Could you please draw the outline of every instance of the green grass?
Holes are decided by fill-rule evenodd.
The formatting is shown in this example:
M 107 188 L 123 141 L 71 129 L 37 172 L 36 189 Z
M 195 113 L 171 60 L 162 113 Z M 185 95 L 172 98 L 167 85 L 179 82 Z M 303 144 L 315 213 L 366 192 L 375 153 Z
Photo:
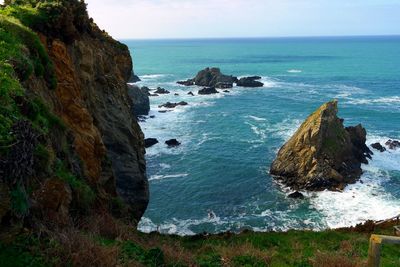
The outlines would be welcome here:
M 58 162 L 56 165 L 55 175 L 59 178 L 68 183 L 73 191 L 75 195 L 74 199 L 76 207 L 76 209 L 82 212 L 86 212 L 90 209 L 94 202 L 96 198 L 96 194 L 90 186 L 82 179 L 80 179 L 73 175 L 67 168 L 63 162 Z

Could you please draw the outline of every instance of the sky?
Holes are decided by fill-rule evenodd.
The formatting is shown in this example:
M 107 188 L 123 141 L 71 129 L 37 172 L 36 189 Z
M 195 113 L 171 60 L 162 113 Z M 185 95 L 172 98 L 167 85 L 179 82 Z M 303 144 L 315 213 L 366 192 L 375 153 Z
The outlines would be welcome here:
M 99 26 L 116 38 L 122 39 L 131 38 L 137 39 L 158 38 L 200 38 L 253 37 L 315 36 L 373 35 L 400 35 L 400 0 L 87 0 L 89 13 Z

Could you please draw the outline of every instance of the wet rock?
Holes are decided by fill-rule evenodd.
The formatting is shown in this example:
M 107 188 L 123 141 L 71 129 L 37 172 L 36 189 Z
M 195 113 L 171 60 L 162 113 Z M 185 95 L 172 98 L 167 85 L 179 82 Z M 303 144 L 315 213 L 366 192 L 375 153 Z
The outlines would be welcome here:
M 265 85 L 261 82 L 256 80 L 260 80 L 262 78 L 259 76 L 252 76 L 250 77 L 244 77 L 239 79 L 237 83 L 237 86 L 242 87 L 249 87 L 253 88 L 258 87 L 262 87 Z
M 169 94 L 171 93 L 167 90 L 163 88 L 159 87 L 158 87 L 156 91 L 155 90 L 154 94 Z
M 179 81 L 176 83 L 182 85 L 187 86 L 193 86 L 194 84 L 194 79 L 189 79 L 185 81 Z
M 214 88 L 216 87 L 206 87 L 198 91 L 199 96 L 200 95 L 204 95 L 215 94 L 220 93 Z
M 144 115 L 148 115 L 148 114 L 150 110 L 150 106 L 149 93 L 146 87 L 140 88 L 138 86 L 134 85 L 128 85 L 128 94 L 132 101 L 132 112 L 137 116 Z
M 298 199 L 304 199 L 304 195 L 298 191 L 294 192 L 288 195 L 289 198 Z
M 165 141 L 165 145 L 166 144 L 170 147 L 176 147 L 180 145 L 181 145 L 181 143 L 175 139 L 172 139 Z
M 377 143 L 371 144 L 371 147 L 381 152 L 387 151 L 386 150 L 386 148 L 382 146 L 378 141 Z
M 218 82 L 215 86 L 215 88 L 221 89 L 225 89 L 232 88 L 233 86 L 233 84 L 232 83 Z
M 361 125 L 345 128 L 342 120 L 337 117 L 337 101 L 332 101 L 323 105 L 312 114 L 306 120 L 286 144 L 280 150 L 276 158 L 272 164 L 270 172 L 274 176 L 288 186 L 296 190 L 302 189 L 311 190 L 341 190 L 346 185 L 357 181 L 362 173 L 361 167 L 361 163 L 368 163 L 367 159 L 372 153 L 365 144 L 366 136 L 366 131 Z
M 128 83 L 135 83 L 141 81 L 141 79 L 132 71 L 131 75 L 128 81 Z
M 156 116 L 155 115 L 151 115 L 150 118 L 155 118 Z
M 145 148 L 148 148 L 155 145 L 156 144 L 160 142 L 155 138 L 147 138 L 143 141 L 145 141 Z
M 174 96 L 179 96 L 179 94 L 177 93 L 175 93 Z
M 219 68 L 206 68 L 198 73 L 194 79 L 195 84 L 199 86 L 214 87 L 218 84 L 223 84 L 227 85 L 228 84 L 233 85 L 233 83 L 237 82 L 237 77 L 222 74 Z
M 229 90 L 225 90 L 222 92 L 229 93 L 231 92 Z
M 395 140 L 391 140 L 391 139 L 389 140 L 385 143 L 386 147 L 387 145 L 389 149 L 394 150 L 398 148 L 400 148 L 400 141 Z
M 188 95 L 194 96 L 193 92 L 189 92 Z
M 166 108 L 170 108 L 170 109 L 174 108 L 178 106 L 184 106 L 188 105 L 188 103 L 184 101 L 182 101 L 178 103 L 174 103 L 168 102 L 164 104 L 157 106 L 160 108 L 164 107 Z

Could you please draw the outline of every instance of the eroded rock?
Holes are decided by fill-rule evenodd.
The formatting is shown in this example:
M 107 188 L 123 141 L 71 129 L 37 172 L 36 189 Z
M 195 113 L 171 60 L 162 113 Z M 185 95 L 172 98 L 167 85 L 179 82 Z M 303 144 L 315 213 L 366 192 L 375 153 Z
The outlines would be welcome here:
M 291 138 L 280 150 L 271 167 L 270 173 L 287 185 L 296 190 L 300 189 L 313 190 L 322 190 L 326 189 L 333 190 L 341 189 L 346 185 L 354 182 L 358 180 L 362 172 L 361 167 L 361 163 L 368 163 L 367 159 L 372 152 L 365 146 L 366 135 L 366 131 L 361 125 L 345 128 L 342 120 L 337 117 L 337 101 L 331 101 L 323 105 L 312 114 L 306 120 Z

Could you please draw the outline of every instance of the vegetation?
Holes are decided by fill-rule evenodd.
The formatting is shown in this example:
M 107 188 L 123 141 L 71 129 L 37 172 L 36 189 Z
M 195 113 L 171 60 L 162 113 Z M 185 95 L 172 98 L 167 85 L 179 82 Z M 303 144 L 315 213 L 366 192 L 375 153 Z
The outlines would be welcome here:
M 22 253 L 18 260 L 25 263 L 30 262 L 27 266 L 157 266 L 202 266 L 206 267 L 221 266 L 314 266 L 323 267 L 336 266 L 340 267 L 355 266 L 365 266 L 368 253 L 368 248 L 370 233 L 367 228 L 331 230 L 321 232 L 303 231 L 292 231 L 281 233 L 273 232 L 263 233 L 245 232 L 237 235 L 229 233 L 214 235 L 183 237 L 155 234 L 146 234 L 137 232 L 133 226 L 117 220 L 108 215 L 90 217 L 81 229 L 71 229 L 45 235 L 39 238 L 32 234 L 27 234 L 8 245 L 0 245 L 1 248 L 6 248 L 6 252 L 0 252 L 0 266 L 10 266 L 14 254 Z M 384 245 L 382 252 L 382 266 L 400 266 L 400 249 L 395 245 Z M 394 222 L 375 229 L 375 233 L 391 235 Z M 23 240 L 32 240 L 27 242 Z

